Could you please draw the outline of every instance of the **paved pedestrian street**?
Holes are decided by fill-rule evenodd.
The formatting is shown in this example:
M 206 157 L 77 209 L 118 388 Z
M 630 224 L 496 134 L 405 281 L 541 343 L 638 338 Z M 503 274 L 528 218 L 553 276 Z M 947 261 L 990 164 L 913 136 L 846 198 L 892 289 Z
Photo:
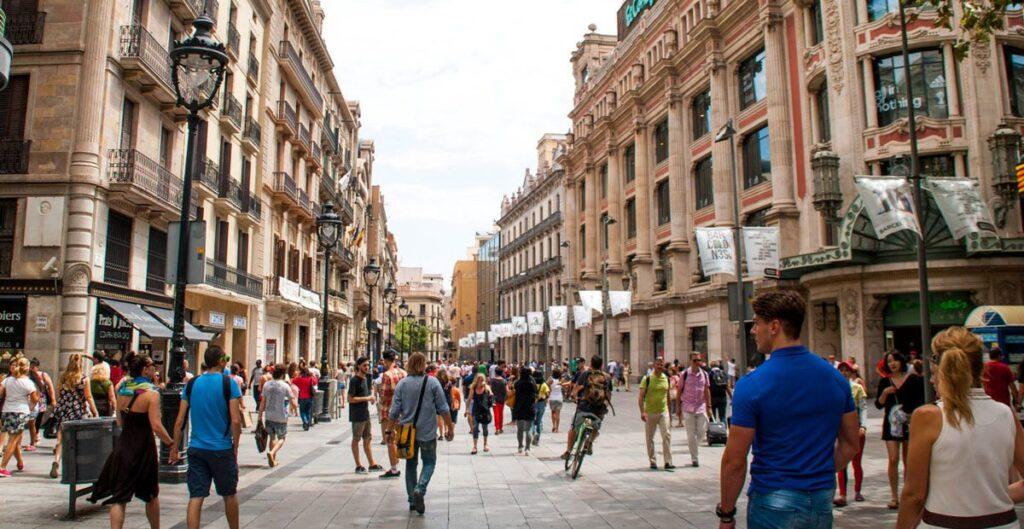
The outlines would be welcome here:
M 426 514 L 422 517 L 408 511 L 403 478 L 383 482 L 374 474 L 356 476 L 349 446 L 351 435 L 348 421 L 332 422 L 305 432 L 293 424 L 278 467 L 271 469 L 256 451 L 251 433 L 244 434 L 240 456 L 241 474 L 239 492 L 242 527 L 300 529 L 335 528 L 570 528 L 577 529 L 718 527 L 714 511 L 718 498 L 718 474 L 722 447 L 700 447 L 701 468 L 690 468 L 684 429 L 673 428 L 673 452 L 678 469 L 674 472 L 648 470 L 635 392 L 614 394 L 617 415 L 608 419 L 593 456 L 586 459 L 580 479 L 573 481 L 565 474 L 559 455 L 564 448 L 564 434 L 543 434 L 540 445 L 527 456 L 516 456 L 515 426 L 506 427 L 506 434 L 492 438 L 491 452 L 470 456 L 471 438 L 462 416 L 453 443 L 439 442 L 438 465 L 426 497 Z M 66 510 L 67 488 L 44 476 L 49 469 L 48 449 L 27 456 L 27 471 L 0 483 L 0 528 L 9 529 L 72 527 L 83 529 L 108 527 L 107 509 L 79 500 L 80 516 L 74 523 L 60 520 Z M 896 513 L 887 510 L 884 447 L 877 437 L 879 419 L 874 419 L 865 454 L 865 495 L 869 501 L 836 511 L 835 528 L 892 527 Z M 161 485 L 162 528 L 185 529 L 185 485 Z M 204 508 L 203 527 L 227 527 L 220 501 L 212 496 Z M 126 527 L 147 527 L 141 502 L 129 505 Z M 382 464 L 386 459 L 384 447 L 375 442 L 375 455 Z M 569 403 L 564 409 L 563 428 L 573 409 Z M 545 432 L 550 431 L 550 414 L 545 415 Z

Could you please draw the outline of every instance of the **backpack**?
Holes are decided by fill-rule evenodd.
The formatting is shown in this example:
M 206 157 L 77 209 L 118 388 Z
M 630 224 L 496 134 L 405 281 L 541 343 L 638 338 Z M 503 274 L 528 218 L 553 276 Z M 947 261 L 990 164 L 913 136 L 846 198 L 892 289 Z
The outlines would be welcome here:
M 711 383 L 714 388 L 719 390 L 726 387 L 728 384 L 728 378 L 724 371 L 720 369 L 715 369 L 711 371 Z
M 225 429 L 225 435 L 230 435 L 231 422 L 230 417 L 231 385 L 232 379 L 227 375 L 222 375 L 222 389 L 228 420 Z M 193 377 L 187 384 L 185 388 L 185 395 L 187 400 L 191 403 L 191 394 L 195 381 L 200 377 Z
M 591 370 L 587 378 L 587 384 L 583 391 L 583 400 L 593 406 L 600 406 L 609 400 L 607 385 L 609 381 L 608 375 L 602 371 L 598 370 Z

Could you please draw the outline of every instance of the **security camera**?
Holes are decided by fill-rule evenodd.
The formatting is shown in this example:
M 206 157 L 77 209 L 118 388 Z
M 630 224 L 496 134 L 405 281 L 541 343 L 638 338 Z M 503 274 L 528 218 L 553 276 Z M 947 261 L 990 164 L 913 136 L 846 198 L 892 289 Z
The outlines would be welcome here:
M 57 273 L 57 268 L 58 258 L 55 256 L 49 259 L 45 264 L 42 269 L 45 272 L 50 272 Z

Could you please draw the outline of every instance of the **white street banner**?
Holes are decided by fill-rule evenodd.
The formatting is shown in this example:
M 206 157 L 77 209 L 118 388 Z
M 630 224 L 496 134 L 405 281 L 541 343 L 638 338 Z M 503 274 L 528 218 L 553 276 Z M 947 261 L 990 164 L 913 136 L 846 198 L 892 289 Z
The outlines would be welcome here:
M 742 227 L 742 233 L 744 244 L 744 255 L 747 265 L 747 272 L 749 277 L 762 277 L 766 268 L 778 269 L 780 258 L 780 233 L 778 227 Z
M 497 338 L 498 338 L 496 333 L 492 331 L 488 331 L 487 334 L 488 342 L 492 344 L 497 342 Z
M 501 326 L 500 324 L 491 324 L 490 327 L 490 333 L 492 333 L 495 339 L 495 340 L 502 337 Z
M 507 338 L 511 338 L 513 335 L 513 327 L 511 323 L 504 323 L 500 325 L 501 329 L 500 330 L 500 337 Z
M 631 310 L 631 291 L 608 291 L 609 303 L 611 307 L 611 315 L 616 316 L 620 314 L 628 314 Z
M 464 348 L 467 347 L 465 338 L 460 338 L 458 341 L 458 345 L 460 348 Z
M 857 176 L 854 181 L 868 217 L 872 224 L 879 239 L 883 239 L 894 233 L 904 230 L 911 230 L 920 236 L 921 232 L 915 212 L 912 187 L 904 177 L 889 177 Z
M 704 274 L 708 276 L 716 274 L 726 274 L 735 275 L 735 255 L 733 229 L 729 228 L 696 228 L 695 233 L 698 246 L 698 252 Z
M 578 292 L 582 305 L 588 309 L 599 313 L 603 312 L 602 307 L 602 291 L 592 290 L 590 291 L 580 291 Z
M 923 187 L 931 193 L 938 206 L 940 211 L 955 239 L 961 239 L 970 233 L 976 232 L 988 236 L 997 236 L 995 226 L 988 208 L 981 198 L 978 182 L 972 179 L 963 177 L 954 178 L 929 178 L 923 181 Z
M 544 330 L 544 312 L 527 312 L 527 318 L 529 334 L 543 334 Z
M 574 305 L 573 309 L 575 328 L 578 329 L 591 326 L 592 321 L 592 311 L 588 308 L 581 305 Z
M 548 316 L 550 328 L 552 330 L 566 329 L 567 324 L 567 313 L 568 309 L 567 306 L 549 306 L 548 311 Z
M 512 332 L 512 336 L 526 335 L 528 331 L 527 321 L 526 317 L 520 316 L 514 316 L 511 318 Z
M 474 345 L 481 345 L 486 343 L 487 339 L 486 332 L 482 331 L 475 332 L 476 337 Z

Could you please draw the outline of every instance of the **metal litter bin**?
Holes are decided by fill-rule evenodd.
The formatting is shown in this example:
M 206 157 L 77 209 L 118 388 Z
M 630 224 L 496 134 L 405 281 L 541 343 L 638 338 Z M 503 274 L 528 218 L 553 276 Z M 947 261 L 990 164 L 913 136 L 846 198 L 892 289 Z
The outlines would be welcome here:
M 324 400 L 326 392 L 316 387 L 313 394 L 312 413 L 314 423 L 321 422 L 320 414 L 323 407 Z
M 92 485 L 97 481 L 104 465 L 112 452 L 121 431 L 113 417 L 63 422 L 61 426 L 62 462 L 61 483 L 69 486 L 69 507 L 67 517 L 72 520 L 76 515 L 76 499 L 89 494 L 93 491 Z M 90 485 L 80 490 L 75 487 L 82 484 Z

